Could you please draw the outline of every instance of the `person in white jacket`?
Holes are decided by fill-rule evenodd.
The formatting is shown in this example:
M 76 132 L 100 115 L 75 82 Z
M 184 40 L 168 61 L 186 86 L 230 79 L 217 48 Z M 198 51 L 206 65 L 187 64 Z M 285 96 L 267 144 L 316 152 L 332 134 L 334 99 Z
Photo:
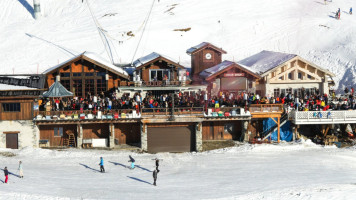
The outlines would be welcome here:
M 23 178 L 23 172 L 22 161 L 19 161 L 19 168 L 18 166 L 19 174 L 20 178 Z

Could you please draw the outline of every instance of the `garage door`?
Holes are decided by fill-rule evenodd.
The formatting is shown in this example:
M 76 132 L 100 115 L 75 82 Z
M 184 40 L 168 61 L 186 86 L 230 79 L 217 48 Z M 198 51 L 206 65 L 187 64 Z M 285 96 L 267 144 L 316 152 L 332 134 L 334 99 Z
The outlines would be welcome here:
M 147 127 L 148 145 L 148 152 L 152 153 L 163 152 L 189 152 L 195 150 L 195 143 L 193 131 L 193 126 L 181 126 L 179 127 Z
M 17 149 L 18 149 L 18 134 L 16 133 L 12 133 L 10 134 L 6 134 L 6 148 Z

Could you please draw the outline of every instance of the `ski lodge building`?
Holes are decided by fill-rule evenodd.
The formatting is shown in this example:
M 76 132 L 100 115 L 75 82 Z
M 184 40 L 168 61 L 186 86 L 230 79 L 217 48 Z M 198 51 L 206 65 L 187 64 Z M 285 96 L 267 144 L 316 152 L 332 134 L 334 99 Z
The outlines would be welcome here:
M 0 148 L 12 148 L 35 147 L 54 148 L 63 147 L 92 148 L 98 147 L 113 148 L 123 145 L 133 145 L 151 153 L 162 152 L 178 152 L 203 151 L 203 141 L 216 140 L 234 140 L 247 141 L 255 135 L 266 130 L 263 120 L 270 119 L 276 123 L 272 128 L 268 128 L 269 132 L 278 131 L 278 142 L 281 126 L 288 122 L 288 117 L 283 116 L 283 104 L 258 104 L 247 107 L 231 107 L 207 108 L 207 100 L 222 93 L 229 93 L 234 99 L 245 93 L 256 93 L 262 96 L 278 96 L 290 93 L 300 96 L 302 90 L 312 93 L 317 91 L 328 94 L 334 74 L 296 55 L 267 51 L 263 51 L 237 62 L 222 60 L 222 56 L 227 52 L 207 42 L 206 41 L 185 51 L 191 56 L 191 70 L 170 58 L 154 52 L 135 61 L 130 65 L 118 67 L 112 64 L 94 53 L 84 52 L 37 75 L 0 75 Z M 152 99 L 165 97 L 175 104 L 159 107 L 117 108 L 103 111 L 79 107 L 62 110 L 40 109 L 47 97 L 51 101 L 68 98 L 84 102 L 88 98 L 110 95 L 127 102 L 136 98 L 141 102 L 147 96 Z M 187 96 L 187 102 L 201 102 L 198 107 L 193 104 L 178 106 L 183 102 L 178 102 L 176 97 Z M 296 117 L 293 122 L 301 124 Z M 194 97 L 203 99 L 192 99 Z

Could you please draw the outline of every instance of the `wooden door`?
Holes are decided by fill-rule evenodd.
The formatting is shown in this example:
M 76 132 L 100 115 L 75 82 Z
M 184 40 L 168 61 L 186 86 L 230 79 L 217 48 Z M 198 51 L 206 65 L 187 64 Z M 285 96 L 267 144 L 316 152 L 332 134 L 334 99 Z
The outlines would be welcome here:
M 17 149 L 18 149 L 18 134 L 16 133 L 9 133 L 7 134 L 6 135 L 6 148 Z
M 195 149 L 195 145 L 191 143 L 193 142 L 192 137 L 194 137 L 193 132 L 193 126 L 182 126 L 180 127 L 148 127 L 147 132 L 148 152 L 152 153 L 165 152 L 189 152 Z

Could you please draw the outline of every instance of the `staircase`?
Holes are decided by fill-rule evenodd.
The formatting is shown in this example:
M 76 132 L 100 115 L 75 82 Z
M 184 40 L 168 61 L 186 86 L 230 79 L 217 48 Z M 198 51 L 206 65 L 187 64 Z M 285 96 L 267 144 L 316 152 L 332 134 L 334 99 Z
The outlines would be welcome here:
M 76 147 L 75 137 L 73 133 L 69 133 L 71 134 L 68 134 L 68 145 L 66 146 L 75 147 Z
M 75 136 L 74 133 L 70 132 L 68 132 L 66 133 L 67 137 L 62 137 L 63 146 L 77 147 L 76 146 Z
M 264 131 L 261 135 L 263 138 L 263 142 L 266 139 L 274 132 L 278 129 L 278 125 L 276 123 L 275 125 Z M 280 119 L 280 127 L 282 127 L 288 120 L 288 114 L 286 113 L 284 113 Z

